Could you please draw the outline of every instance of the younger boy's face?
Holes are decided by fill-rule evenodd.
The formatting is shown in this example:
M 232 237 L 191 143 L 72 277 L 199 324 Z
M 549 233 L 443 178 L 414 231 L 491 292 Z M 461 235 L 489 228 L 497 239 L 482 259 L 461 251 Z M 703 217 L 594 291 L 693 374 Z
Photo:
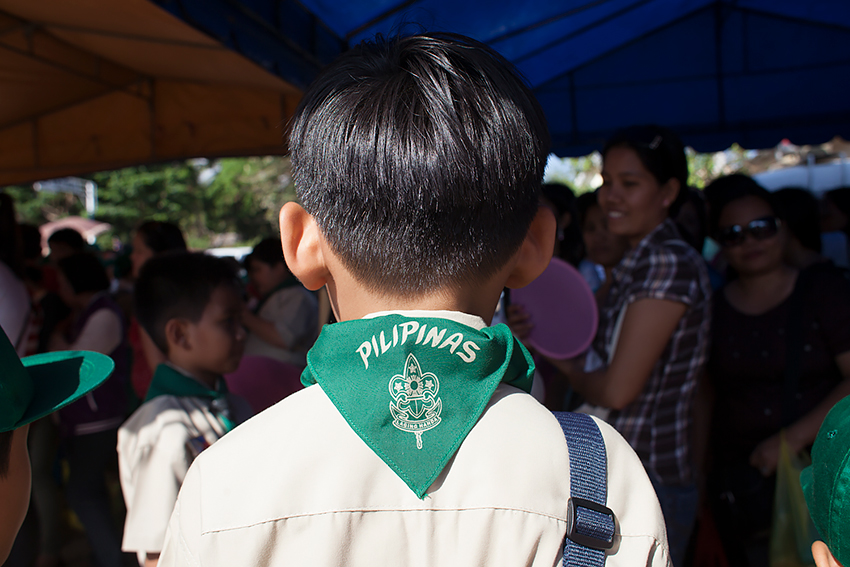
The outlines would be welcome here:
M 0 564 L 5 562 L 20 527 L 23 522 L 29 504 L 31 483 L 31 471 L 27 445 L 28 425 L 14 431 L 10 450 L 8 471 L 6 477 L 0 477 L 0 532 Z
M 281 263 L 271 265 L 256 259 L 252 259 L 248 266 L 248 275 L 252 283 L 260 295 L 264 296 L 272 291 L 285 280 L 288 274 L 285 264 Z
M 242 325 L 241 315 L 243 308 L 242 299 L 235 288 L 223 285 L 214 289 L 199 321 L 190 324 L 188 330 L 191 347 L 191 356 L 195 367 L 213 374 L 223 374 L 235 371 L 243 355 L 246 333 Z

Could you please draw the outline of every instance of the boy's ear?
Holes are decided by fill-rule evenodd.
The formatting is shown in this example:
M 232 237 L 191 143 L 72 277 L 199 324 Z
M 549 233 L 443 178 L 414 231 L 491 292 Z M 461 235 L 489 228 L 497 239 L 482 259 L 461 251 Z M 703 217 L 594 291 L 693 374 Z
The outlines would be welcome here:
M 556 230 L 556 221 L 554 215 L 550 209 L 544 206 L 540 206 L 530 226 L 525 239 L 517 255 L 515 264 L 504 286 L 511 288 L 520 288 L 526 286 L 539 276 L 548 266 L 553 254 Z
M 285 260 L 290 271 L 307 289 L 315 291 L 324 286 L 329 278 L 329 273 L 322 249 L 322 234 L 314 218 L 295 202 L 289 202 L 282 207 L 279 218 L 282 247 Z
M 166 340 L 169 348 L 169 352 L 173 352 L 176 347 L 186 350 L 190 347 L 190 343 L 187 331 L 188 321 L 182 319 L 174 318 L 167 321 L 164 328 Z

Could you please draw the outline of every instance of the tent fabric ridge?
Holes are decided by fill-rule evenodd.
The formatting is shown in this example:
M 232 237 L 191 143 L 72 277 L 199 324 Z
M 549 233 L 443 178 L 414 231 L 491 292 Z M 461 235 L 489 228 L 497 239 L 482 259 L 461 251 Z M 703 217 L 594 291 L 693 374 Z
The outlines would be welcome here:
M 54 28 L 58 30 L 69 31 L 79 33 L 139 41 L 151 43 L 220 51 L 229 51 L 226 47 L 217 42 L 200 42 L 167 38 L 160 38 L 152 36 L 114 32 L 108 30 L 104 30 L 43 21 L 34 22 L 34 24 L 43 28 Z

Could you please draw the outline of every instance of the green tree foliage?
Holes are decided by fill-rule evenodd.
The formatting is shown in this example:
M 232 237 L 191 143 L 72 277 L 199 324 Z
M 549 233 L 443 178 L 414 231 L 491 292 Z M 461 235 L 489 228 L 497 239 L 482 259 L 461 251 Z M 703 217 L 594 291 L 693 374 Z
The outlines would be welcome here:
M 84 203 L 76 195 L 38 192 L 30 185 L 24 186 L 8 186 L 1 190 L 12 196 L 15 202 L 16 212 L 20 221 L 33 224 L 40 225 L 55 219 L 70 215 L 85 215 Z
M 146 219 L 177 223 L 186 234 L 190 247 L 203 248 L 219 244 L 225 240 L 229 243 L 251 243 L 277 232 L 277 215 L 282 204 L 296 197 L 291 179 L 289 159 L 279 157 L 221 158 L 211 163 L 206 160 L 197 160 L 133 167 L 86 176 L 98 184 L 98 208 L 94 218 L 111 224 L 113 228 L 101 238 L 101 243 L 109 243 L 113 237 L 129 243 L 134 228 Z M 30 186 L 14 186 L 3 189 L 15 198 L 19 220 L 37 225 L 70 215 L 86 215 L 80 198 L 74 195 L 37 192 Z

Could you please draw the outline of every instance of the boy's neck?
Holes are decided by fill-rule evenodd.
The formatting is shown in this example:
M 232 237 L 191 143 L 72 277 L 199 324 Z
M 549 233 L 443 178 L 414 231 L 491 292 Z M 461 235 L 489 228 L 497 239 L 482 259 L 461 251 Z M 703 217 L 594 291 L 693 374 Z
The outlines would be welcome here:
M 169 355 L 168 363 L 174 368 L 182 373 L 190 376 L 203 384 L 213 391 L 217 387 L 218 380 L 222 378 L 221 375 L 197 368 L 191 368 L 190 365 L 182 364 L 174 360 Z
M 409 297 L 390 296 L 377 294 L 355 281 L 342 281 L 338 278 L 327 283 L 327 288 L 333 310 L 338 320 L 342 321 L 359 319 L 373 313 L 391 311 L 457 311 L 481 317 L 487 325 L 491 323 L 499 297 L 503 289 L 501 281 L 487 283 L 460 290 L 445 290 Z

